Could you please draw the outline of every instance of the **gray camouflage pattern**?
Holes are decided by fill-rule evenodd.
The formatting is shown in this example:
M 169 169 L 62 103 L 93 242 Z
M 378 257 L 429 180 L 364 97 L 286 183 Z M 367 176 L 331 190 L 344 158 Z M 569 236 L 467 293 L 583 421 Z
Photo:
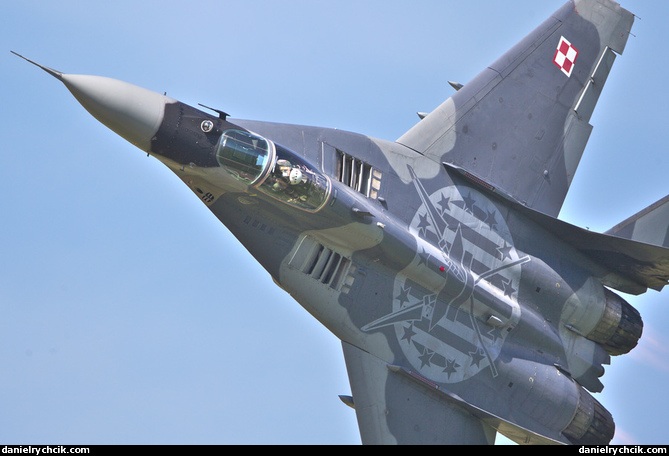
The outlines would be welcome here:
M 629 353 L 641 336 L 642 322 L 638 312 L 610 289 L 636 294 L 662 289 L 669 278 L 669 196 L 603 234 L 592 233 L 557 219 L 593 127 L 588 123 L 616 57 L 623 53 L 635 17 L 612 0 L 577 0 L 566 3 L 534 31 L 455 93 L 394 142 L 338 130 L 230 118 L 221 110 L 215 116 L 169 98 L 92 77 L 69 75 L 38 65 L 60 80 L 96 118 L 171 168 L 270 274 L 276 283 L 341 340 L 353 395 L 343 400 L 356 411 L 363 444 L 493 443 L 497 432 L 523 444 L 606 444 L 614 435 L 613 417 L 589 394 L 603 390 L 601 378 L 611 357 Z M 96 93 L 103 84 L 107 93 L 135 93 L 142 106 L 109 108 Z M 165 107 L 158 117 L 145 111 L 153 104 Z

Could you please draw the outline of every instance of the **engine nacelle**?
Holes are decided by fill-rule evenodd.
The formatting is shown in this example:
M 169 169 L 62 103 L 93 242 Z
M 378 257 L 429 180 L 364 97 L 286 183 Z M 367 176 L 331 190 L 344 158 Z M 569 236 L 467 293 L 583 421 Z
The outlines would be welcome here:
M 556 434 L 560 434 L 572 444 L 583 445 L 591 444 L 604 445 L 611 441 L 615 432 L 615 424 L 611 414 L 590 394 L 576 381 L 554 366 L 523 359 L 524 353 L 519 349 L 517 357 L 499 365 L 499 373 L 509 387 L 504 390 L 509 393 L 508 403 L 512 405 L 508 415 L 514 417 L 516 424 L 533 430 L 542 435 L 561 440 Z
M 638 311 L 618 295 L 603 287 L 596 279 L 592 278 L 566 302 L 562 317 L 562 322 L 566 327 L 588 339 L 597 343 L 610 355 L 619 355 L 627 353 L 635 347 L 642 334 L 643 324 L 641 317 Z
M 611 441 L 615 432 L 615 425 L 611 414 L 591 395 L 579 386 L 579 399 L 577 409 L 573 418 L 569 424 L 561 433 L 569 439 L 571 443 L 578 445 L 589 445 L 607 443 Z
M 640 315 L 638 311 L 618 295 L 605 288 L 604 290 L 605 298 L 605 308 L 601 318 L 593 330 L 589 333 L 585 335 L 585 337 L 598 343 L 611 355 L 619 355 L 627 353 L 633 349 L 637 344 L 641 336 L 643 328 L 643 323 Z

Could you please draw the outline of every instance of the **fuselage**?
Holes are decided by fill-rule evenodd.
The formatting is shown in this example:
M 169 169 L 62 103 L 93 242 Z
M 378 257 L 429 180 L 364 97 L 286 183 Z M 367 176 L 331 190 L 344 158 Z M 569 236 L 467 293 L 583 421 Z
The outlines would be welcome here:
M 518 424 L 558 440 L 582 431 L 569 431 L 576 410 L 583 406 L 584 384 L 597 392 L 609 356 L 600 345 L 582 336 L 592 329 L 572 330 L 586 320 L 595 327 L 606 310 L 604 290 L 596 277 L 604 273 L 585 256 L 506 205 L 503 199 L 490 195 L 436 163 L 425 164 L 421 155 L 397 144 L 342 131 L 207 117 L 217 126 L 206 133 L 197 131 L 206 114 L 181 106 L 181 118 L 160 128 L 173 133 L 189 122 L 188 134 L 203 138 L 187 140 L 200 146 L 193 155 L 182 155 L 189 147 L 186 143 L 165 151 L 157 147 L 150 151 L 171 168 L 192 189 L 272 276 L 275 282 L 339 338 L 395 365 L 405 365 L 474 404 L 484 404 L 494 414 L 505 415 L 511 408 Z M 252 157 L 254 171 L 243 175 L 221 160 L 222 139 L 239 130 L 249 143 L 266 144 L 267 158 Z M 483 398 L 472 383 L 494 392 L 501 382 L 509 389 Z M 551 413 L 536 413 L 532 405 L 537 400 L 550 403 Z M 378 178 L 373 198 L 369 191 L 374 174 Z M 303 178 L 289 179 L 295 168 Z M 153 144 L 163 143 L 160 131 Z M 604 426 L 612 433 L 612 421 Z M 319 195 L 312 199 L 308 189 Z

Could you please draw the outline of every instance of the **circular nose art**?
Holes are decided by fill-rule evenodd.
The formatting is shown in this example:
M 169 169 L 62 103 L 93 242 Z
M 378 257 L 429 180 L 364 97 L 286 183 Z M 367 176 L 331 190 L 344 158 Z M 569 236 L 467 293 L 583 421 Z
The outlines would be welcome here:
M 214 127 L 214 125 L 212 121 L 210 120 L 204 120 L 201 124 L 201 128 L 203 132 L 207 133 L 211 131 Z

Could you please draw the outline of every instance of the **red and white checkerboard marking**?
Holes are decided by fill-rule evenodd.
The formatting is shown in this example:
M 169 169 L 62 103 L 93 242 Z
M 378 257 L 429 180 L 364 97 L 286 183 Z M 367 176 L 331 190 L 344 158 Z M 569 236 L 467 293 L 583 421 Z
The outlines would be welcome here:
M 553 62 L 557 65 L 566 76 L 570 77 L 574 68 L 579 52 L 568 40 L 562 37 L 558 45 Z

